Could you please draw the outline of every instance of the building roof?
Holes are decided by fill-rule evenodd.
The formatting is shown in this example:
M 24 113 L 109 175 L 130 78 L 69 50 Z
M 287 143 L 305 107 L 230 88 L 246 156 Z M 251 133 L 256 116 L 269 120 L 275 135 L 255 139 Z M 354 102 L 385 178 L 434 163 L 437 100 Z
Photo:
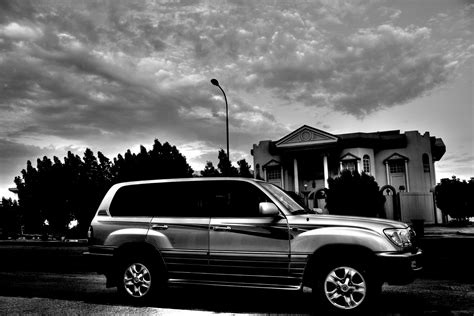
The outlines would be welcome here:
M 406 148 L 408 144 L 407 137 L 407 133 L 401 133 L 400 130 L 394 130 L 371 132 L 360 132 L 340 134 L 332 134 L 307 125 L 304 125 L 276 141 L 268 141 L 270 152 L 276 153 L 279 152 L 309 150 L 328 150 L 336 148 L 372 148 L 377 150 L 403 148 Z M 430 137 L 432 156 L 434 161 L 439 161 L 447 150 L 441 138 Z
M 330 145 L 335 145 L 347 148 L 354 147 L 362 147 L 382 149 L 387 148 L 401 148 L 406 147 L 407 144 L 406 135 L 402 134 L 397 130 L 369 133 L 364 133 L 360 132 L 335 135 L 306 125 L 304 125 L 277 141 L 273 142 L 274 146 L 278 149 L 294 149 L 304 147 L 318 148 L 327 147 Z

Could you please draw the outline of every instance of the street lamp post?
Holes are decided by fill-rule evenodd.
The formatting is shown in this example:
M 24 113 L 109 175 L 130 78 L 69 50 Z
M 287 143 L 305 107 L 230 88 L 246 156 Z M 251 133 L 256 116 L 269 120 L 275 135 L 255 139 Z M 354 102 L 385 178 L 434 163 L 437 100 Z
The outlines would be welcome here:
M 226 134 L 227 152 L 227 156 L 230 162 L 229 147 L 229 136 L 228 117 L 228 104 L 226 95 L 224 91 L 220 85 L 217 79 L 211 79 L 211 83 L 219 88 L 222 92 L 224 96 L 226 108 Z

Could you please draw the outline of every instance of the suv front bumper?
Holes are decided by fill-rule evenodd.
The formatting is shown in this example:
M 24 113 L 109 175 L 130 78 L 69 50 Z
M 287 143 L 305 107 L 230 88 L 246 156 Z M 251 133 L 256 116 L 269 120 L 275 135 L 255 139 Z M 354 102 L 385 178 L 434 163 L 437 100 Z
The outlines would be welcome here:
M 377 260 L 377 268 L 382 279 L 390 284 L 397 285 L 401 285 L 411 283 L 420 273 L 423 267 L 422 262 L 423 255 L 421 250 L 419 249 L 415 252 L 400 253 L 398 252 L 384 252 L 376 254 Z

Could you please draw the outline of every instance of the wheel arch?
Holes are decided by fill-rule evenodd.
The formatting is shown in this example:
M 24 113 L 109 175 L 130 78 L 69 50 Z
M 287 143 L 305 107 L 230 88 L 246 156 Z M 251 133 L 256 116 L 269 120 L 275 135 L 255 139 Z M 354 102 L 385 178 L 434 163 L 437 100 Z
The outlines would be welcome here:
M 318 271 L 318 268 L 322 268 L 326 264 L 342 260 L 346 260 L 350 262 L 358 261 L 356 262 L 366 264 L 370 267 L 374 267 L 376 257 L 372 250 L 366 247 L 360 245 L 338 244 L 330 244 L 319 248 L 310 255 L 306 264 L 303 276 L 303 285 L 306 286 L 312 287 Z
M 130 258 L 136 257 L 140 257 L 148 259 L 152 261 L 163 273 L 163 277 L 166 281 L 168 278 L 167 270 L 162 256 L 160 252 L 154 247 L 150 244 L 145 242 L 131 242 L 129 243 L 125 243 L 115 250 L 114 255 L 114 264 L 112 270 L 113 272 L 107 275 L 107 287 L 116 286 L 118 277 L 120 265 Z

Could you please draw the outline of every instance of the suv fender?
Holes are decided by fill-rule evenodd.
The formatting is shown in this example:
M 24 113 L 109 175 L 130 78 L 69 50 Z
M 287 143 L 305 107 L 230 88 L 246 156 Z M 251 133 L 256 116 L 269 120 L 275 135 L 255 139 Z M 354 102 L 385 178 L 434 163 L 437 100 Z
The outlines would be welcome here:
M 318 271 L 318 267 L 321 267 L 327 263 L 340 260 L 345 258 L 352 263 L 356 258 L 358 262 L 366 264 L 369 267 L 373 267 L 375 261 L 375 257 L 371 250 L 365 247 L 343 244 L 329 244 L 320 248 L 310 255 L 305 268 L 303 278 L 303 285 L 306 286 L 313 287 L 313 282 Z
M 134 243 L 141 243 L 145 242 L 148 231 L 148 228 L 124 228 L 113 232 L 109 235 L 107 237 L 104 242 L 104 246 L 112 245 L 115 246 L 122 247 L 122 245 Z
M 291 241 L 291 251 L 295 254 L 313 254 L 323 247 L 329 245 L 347 245 L 366 248 L 373 252 L 378 252 L 390 250 L 395 251 L 400 250 L 395 248 L 386 237 L 382 235 L 384 233 L 378 233 L 374 231 L 350 227 L 328 227 L 324 228 L 313 229 L 302 233 L 294 237 Z

